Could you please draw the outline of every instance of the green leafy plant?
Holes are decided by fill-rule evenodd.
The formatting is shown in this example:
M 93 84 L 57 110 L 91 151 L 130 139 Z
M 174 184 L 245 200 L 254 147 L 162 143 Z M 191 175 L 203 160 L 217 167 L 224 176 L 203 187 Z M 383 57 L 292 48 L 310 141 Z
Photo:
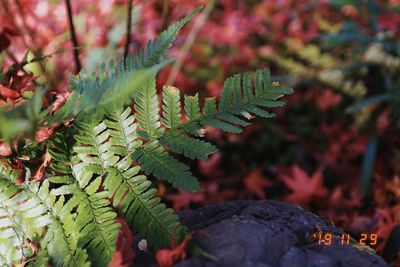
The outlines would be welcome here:
M 1 111 L 1 139 L 9 141 L 15 151 L 0 161 L 0 267 L 24 263 L 30 266 L 47 266 L 49 261 L 54 266 L 107 266 L 115 251 L 120 225 L 116 220 L 117 216 L 123 218 L 130 227 L 149 242 L 150 246 L 157 249 L 167 245 L 175 236 L 181 236 L 188 231 L 179 223 L 178 216 L 157 197 L 157 191 L 152 185 L 153 177 L 166 181 L 176 188 L 189 191 L 200 190 L 199 182 L 186 165 L 175 158 L 169 151 L 193 159 L 205 159 L 216 150 L 215 146 L 198 138 L 205 136 L 203 126 L 209 125 L 232 133 L 240 133 L 254 115 L 269 118 L 275 115 L 264 108 L 276 108 L 285 104 L 279 100 L 283 95 L 293 93 L 291 89 L 272 85 L 269 70 L 258 70 L 254 73 L 238 74 L 226 79 L 220 99 L 206 98 L 202 106 L 197 93 L 194 97 L 185 95 L 182 101 L 179 89 L 165 85 L 162 92 L 162 108 L 160 108 L 155 82 L 156 72 L 168 63 L 164 58 L 179 30 L 199 9 L 170 27 L 133 57 L 129 57 L 125 67 L 123 57 L 116 62 L 112 61 L 97 74 L 87 75 L 82 73 L 71 80 L 69 97 L 63 107 L 54 113 L 40 107 L 43 91 L 38 91 L 34 96 L 15 108 Z M 27 150 L 44 149 L 51 160 L 42 176 L 34 178 L 28 165 L 21 163 L 20 146 Z M 41 146 L 30 139 L 31 130 L 54 125 L 59 125 L 54 135 Z M 12 129 L 11 119 L 21 121 L 21 127 Z M 68 126 L 59 124 L 65 121 L 69 121 Z

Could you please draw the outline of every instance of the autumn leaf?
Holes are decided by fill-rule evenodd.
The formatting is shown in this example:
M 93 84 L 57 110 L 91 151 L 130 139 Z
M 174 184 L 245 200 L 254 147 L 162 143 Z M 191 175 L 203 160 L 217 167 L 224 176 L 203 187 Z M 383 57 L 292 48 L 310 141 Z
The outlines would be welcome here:
M 177 262 L 182 260 L 186 258 L 186 246 L 188 242 L 191 238 L 190 234 L 185 237 L 185 239 L 179 245 L 173 244 L 172 249 L 166 249 L 158 250 L 156 253 L 156 260 L 160 267 L 171 267 Z
M 12 153 L 10 146 L 6 143 L 0 142 L 0 156 L 2 156 L 6 157 L 11 155 Z
M 310 177 L 306 172 L 296 165 L 291 167 L 291 175 L 282 175 L 279 177 L 292 192 L 286 199 L 290 202 L 292 202 L 304 205 L 308 205 L 312 200 L 316 199 L 320 199 L 326 197 L 328 192 L 327 191 L 323 184 L 323 171 L 321 168 Z
M 21 159 L 16 159 L 14 163 L 10 166 L 12 166 L 12 169 L 17 170 L 18 174 L 15 181 L 17 185 L 24 183 L 25 181 L 25 173 L 23 164 Z
M 218 152 L 210 156 L 209 160 L 205 160 L 199 161 L 199 171 L 203 174 L 207 176 L 211 175 L 215 175 L 221 160 L 221 154 Z
M 50 138 L 53 134 L 55 129 L 58 125 L 52 125 L 54 126 L 46 127 L 42 128 L 37 131 L 36 130 L 35 136 L 35 140 L 40 143 L 41 142 L 43 142 Z
M 342 101 L 342 97 L 340 94 L 336 94 L 331 91 L 331 90 L 326 89 L 316 95 L 316 104 L 321 111 L 324 111 L 328 109 L 336 106 Z
M 121 224 L 121 228 L 119 234 L 116 244 L 116 249 L 112 256 L 112 258 L 107 267 L 128 267 L 132 266 L 135 256 L 135 252 L 132 246 L 133 234 L 132 232 L 124 220 L 120 218 L 115 219 Z
M 52 159 L 47 150 L 46 152 L 42 157 L 42 162 L 41 164 L 37 170 L 31 178 L 31 180 L 41 180 L 43 177 L 44 176 L 46 167 L 48 167 L 50 164 Z
M 7 98 L 15 99 L 21 96 L 20 95 L 17 91 L 16 91 L 2 85 L 0 85 L 0 96 L 4 97 L 2 98 L 5 99 L 9 99 Z
M 203 192 L 195 192 L 197 193 L 180 191 L 179 193 L 175 194 L 170 194 L 166 196 L 166 199 L 172 202 L 174 210 L 178 211 L 180 210 L 187 209 L 190 207 L 190 203 L 201 203 L 203 202 L 205 197 Z
M 65 103 L 68 98 L 71 94 L 70 92 L 64 92 L 66 93 L 61 93 L 56 95 L 56 99 L 51 105 L 51 112 L 53 113 L 59 110 Z
M 244 183 L 247 190 L 257 196 L 258 198 L 263 199 L 265 198 L 265 193 L 264 189 L 273 185 L 274 185 L 274 183 L 263 176 L 261 168 L 254 170 L 247 175 L 244 179 Z

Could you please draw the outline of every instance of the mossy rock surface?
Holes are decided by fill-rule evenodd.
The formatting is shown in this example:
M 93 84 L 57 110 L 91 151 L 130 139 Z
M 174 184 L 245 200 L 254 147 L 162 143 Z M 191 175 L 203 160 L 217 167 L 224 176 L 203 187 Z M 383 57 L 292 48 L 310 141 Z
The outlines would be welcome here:
M 195 232 L 193 240 L 199 246 L 216 257 L 215 262 L 195 255 L 175 265 L 177 267 L 315 267 L 385 267 L 390 266 L 368 246 L 361 246 L 352 239 L 349 245 L 341 245 L 340 236 L 345 233 L 331 223 L 312 213 L 293 205 L 275 201 L 263 200 L 265 201 L 235 201 L 202 207 L 196 210 L 188 210 L 180 213 L 181 221 Z M 312 239 L 313 233 L 319 230 L 331 233 L 333 237 L 332 244 L 328 246 L 319 244 Z M 135 266 L 157 266 L 154 262 L 154 257 L 147 253 L 138 253 Z

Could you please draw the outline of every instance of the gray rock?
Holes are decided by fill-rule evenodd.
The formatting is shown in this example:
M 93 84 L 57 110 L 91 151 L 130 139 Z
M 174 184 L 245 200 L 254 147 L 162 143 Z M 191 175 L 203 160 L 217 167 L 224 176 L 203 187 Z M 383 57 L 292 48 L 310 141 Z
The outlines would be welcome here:
M 280 202 L 264 200 L 266 201 L 236 201 L 215 205 L 206 206 L 196 210 L 188 210 L 180 213 L 181 221 L 194 232 L 193 242 L 215 257 L 215 262 L 195 255 L 175 265 L 177 267 L 318 267 L 389 267 L 387 263 L 370 249 L 361 249 L 353 243 L 349 245 L 341 245 L 338 239 L 329 246 L 319 245 L 309 237 L 319 229 L 330 232 L 335 235 L 340 235 L 345 232 L 325 220 L 298 207 Z M 155 266 L 154 258 L 149 254 L 139 253 L 134 266 Z

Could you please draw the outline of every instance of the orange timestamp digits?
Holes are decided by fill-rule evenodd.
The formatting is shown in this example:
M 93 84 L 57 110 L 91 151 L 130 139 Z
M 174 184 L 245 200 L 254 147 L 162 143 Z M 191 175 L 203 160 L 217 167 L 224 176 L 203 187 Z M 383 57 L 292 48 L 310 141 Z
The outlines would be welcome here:
M 312 236 L 312 240 L 316 242 L 317 242 L 318 245 L 323 245 L 328 246 L 332 245 L 333 239 L 338 239 L 338 244 L 343 245 L 350 245 L 351 243 L 351 238 L 350 234 L 348 234 L 344 233 L 339 235 L 329 232 L 317 231 L 319 232 L 315 232 Z M 362 233 L 359 238 L 357 242 L 361 245 L 366 245 L 373 246 L 377 245 L 378 239 L 378 235 L 375 233 L 366 234 L 368 233 Z

